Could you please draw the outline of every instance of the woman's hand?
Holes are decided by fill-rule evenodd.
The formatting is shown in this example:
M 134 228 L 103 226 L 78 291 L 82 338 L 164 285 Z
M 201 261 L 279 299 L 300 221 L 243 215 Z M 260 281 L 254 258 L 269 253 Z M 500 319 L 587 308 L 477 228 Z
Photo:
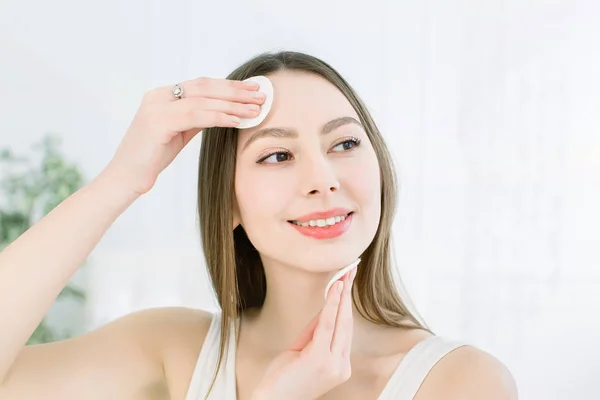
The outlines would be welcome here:
M 350 378 L 351 374 L 350 357 L 353 329 L 352 303 L 351 290 L 356 272 L 355 268 L 345 275 L 343 279 L 332 286 L 323 309 L 308 325 L 302 334 L 290 348 L 274 359 L 268 367 L 262 380 L 253 394 L 253 400 L 273 400 L 277 399 L 298 400 L 316 399 Z M 337 289 L 343 282 L 343 290 L 341 294 Z
M 259 114 L 260 106 L 265 101 L 264 94 L 257 91 L 258 86 L 250 82 L 246 83 L 234 80 L 210 78 L 201 78 L 180 83 L 184 93 L 183 99 L 176 99 L 172 93 L 172 86 L 154 89 L 147 92 L 129 128 L 112 159 L 105 170 L 113 179 L 117 179 L 128 189 L 139 195 L 145 194 L 153 187 L 159 174 L 166 168 L 197 133 L 206 128 L 215 126 L 226 127 L 234 127 L 238 125 L 239 117 L 254 117 Z

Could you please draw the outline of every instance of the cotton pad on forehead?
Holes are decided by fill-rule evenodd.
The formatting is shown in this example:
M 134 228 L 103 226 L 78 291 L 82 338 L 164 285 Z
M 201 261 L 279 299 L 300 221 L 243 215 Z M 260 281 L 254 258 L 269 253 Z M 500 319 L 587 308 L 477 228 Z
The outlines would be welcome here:
M 343 276 L 350 270 L 356 267 L 360 263 L 361 259 L 359 257 L 356 261 L 345 267 L 336 273 L 330 280 L 325 290 L 325 295 L 324 293 L 325 300 L 327 297 L 327 293 L 328 295 L 329 290 L 334 283 Z
M 260 105 L 261 109 L 259 114 L 255 117 L 251 118 L 240 118 L 240 124 L 235 128 L 240 129 L 244 129 L 251 128 L 257 126 L 265 119 L 271 108 L 273 100 L 274 92 L 272 83 L 267 77 L 263 76 L 254 76 L 244 80 L 244 82 L 249 81 L 258 83 L 259 87 L 258 91 L 264 93 L 266 97 L 264 103 Z

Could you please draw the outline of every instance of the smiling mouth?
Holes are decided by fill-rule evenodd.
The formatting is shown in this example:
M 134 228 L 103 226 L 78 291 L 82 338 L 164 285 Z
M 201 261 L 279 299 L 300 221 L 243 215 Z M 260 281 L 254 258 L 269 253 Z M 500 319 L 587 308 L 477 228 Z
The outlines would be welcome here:
M 332 217 L 325 219 L 319 219 L 302 222 L 291 220 L 286 221 L 297 226 L 307 227 L 328 228 L 326 227 L 334 226 L 342 222 L 347 218 L 355 212 L 351 212 L 347 214 L 340 216 Z

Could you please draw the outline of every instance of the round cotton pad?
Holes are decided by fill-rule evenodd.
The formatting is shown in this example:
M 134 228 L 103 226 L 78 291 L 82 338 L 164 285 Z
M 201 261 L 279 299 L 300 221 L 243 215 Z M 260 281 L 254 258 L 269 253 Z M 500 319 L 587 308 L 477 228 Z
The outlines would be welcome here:
M 240 118 L 240 122 L 236 128 L 239 129 L 244 129 L 254 127 L 260 124 L 266 117 L 270 110 L 272 105 L 274 92 L 272 83 L 267 77 L 263 76 L 255 76 L 244 80 L 244 82 L 248 81 L 257 82 L 260 86 L 258 91 L 264 93 L 266 97 L 264 102 L 261 106 L 260 114 L 255 117 L 251 118 Z
M 343 276 L 350 270 L 354 268 L 358 265 L 361 260 L 359 257 L 356 261 L 345 267 L 339 271 L 332 277 L 327 286 L 325 290 L 325 294 L 324 296 L 326 300 L 327 296 L 329 290 L 334 283 Z

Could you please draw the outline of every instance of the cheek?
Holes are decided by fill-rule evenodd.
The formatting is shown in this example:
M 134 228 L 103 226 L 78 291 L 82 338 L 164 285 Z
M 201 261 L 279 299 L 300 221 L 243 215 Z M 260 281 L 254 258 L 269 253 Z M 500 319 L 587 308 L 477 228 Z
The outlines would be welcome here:
M 248 171 L 241 170 L 236 175 L 236 195 L 240 209 L 241 218 L 245 225 L 249 225 L 246 229 L 253 229 L 254 224 L 261 224 L 261 222 L 271 222 L 275 219 L 281 219 L 285 218 L 284 212 L 289 201 L 286 197 L 293 192 L 290 186 L 291 183 L 289 179 L 284 179 L 284 174 L 272 173 L 266 173 L 263 171 Z
M 363 213 L 367 213 L 370 217 L 374 217 L 378 216 L 380 205 L 380 195 L 381 191 L 379 166 L 375 154 L 370 157 L 367 157 L 353 168 L 352 175 L 349 179 L 349 184 L 352 188 L 352 195 L 355 196 Z
M 273 256 L 274 242 L 282 236 L 282 230 L 287 228 L 285 219 L 290 218 L 289 214 L 290 194 L 295 193 L 291 185 L 293 180 L 283 178 L 286 174 L 270 173 L 266 171 L 259 171 L 255 174 L 251 171 L 243 171 L 236 175 L 236 192 L 240 213 L 241 222 L 250 241 L 260 253 Z M 274 248 L 282 247 L 278 245 Z
M 369 158 L 368 162 L 361 163 L 361 169 L 353 172 L 355 176 L 354 181 L 352 195 L 355 199 L 359 208 L 360 216 L 356 220 L 357 224 L 355 248 L 366 249 L 372 241 L 377 232 L 381 215 L 381 190 L 379 164 L 374 153 L 373 156 Z

